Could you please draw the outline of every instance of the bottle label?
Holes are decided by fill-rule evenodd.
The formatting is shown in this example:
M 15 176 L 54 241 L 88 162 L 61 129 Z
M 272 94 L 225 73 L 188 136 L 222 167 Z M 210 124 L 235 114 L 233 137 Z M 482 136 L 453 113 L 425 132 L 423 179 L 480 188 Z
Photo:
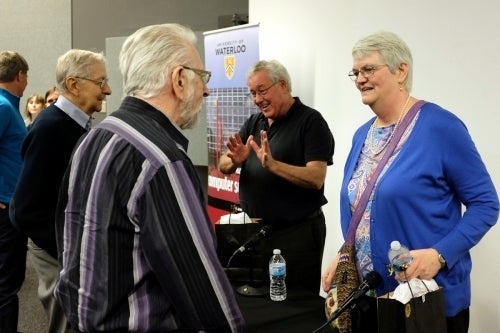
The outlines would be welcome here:
M 277 263 L 275 264 L 271 264 L 269 267 L 269 274 L 272 276 L 285 276 L 286 274 L 286 265 L 284 264 Z

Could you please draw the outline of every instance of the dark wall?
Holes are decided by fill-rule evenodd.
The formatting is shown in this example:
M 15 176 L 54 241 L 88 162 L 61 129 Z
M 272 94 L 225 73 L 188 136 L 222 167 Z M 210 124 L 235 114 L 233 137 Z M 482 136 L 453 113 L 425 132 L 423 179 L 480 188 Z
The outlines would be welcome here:
M 128 36 L 140 27 L 153 24 L 168 23 L 179 23 L 190 27 L 196 31 L 209 31 L 233 25 L 232 19 L 234 14 L 238 14 L 243 21 L 248 18 L 248 0 L 110 0 L 72 0 L 72 47 L 100 52 L 105 50 L 105 38 L 112 37 Z
M 113 68 L 117 66 L 114 54 L 108 54 L 106 39 L 112 44 L 111 37 L 126 37 L 141 27 L 153 24 L 168 23 L 178 23 L 188 26 L 198 33 L 214 30 L 248 22 L 248 0 L 88 0 L 72 0 L 72 47 L 100 52 L 104 52 L 107 56 L 108 73 L 112 76 Z M 208 174 L 206 157 L 199 154 L 208 154 L 207 150 L 202 148 L 206 145 L 206 119 L 200 119 L 198 126 L 185 132 L 190 141 L 188 153 L 195 164 L 206 194 L 207 190 Z M 113 95 L 108 98 L 108 114 L 119 106 L 122 96 L 120 78 L 111 83 L 113 90 Z M 200 34 L 199 39 L 199 44 L 203 46 L 203 39 Z M 99 114 L 99 121 L 106 115 Z M 203 60 L 203 52 L 200 48 L 200 52 Z M 206 117 L 203 111 L 200 117 Z

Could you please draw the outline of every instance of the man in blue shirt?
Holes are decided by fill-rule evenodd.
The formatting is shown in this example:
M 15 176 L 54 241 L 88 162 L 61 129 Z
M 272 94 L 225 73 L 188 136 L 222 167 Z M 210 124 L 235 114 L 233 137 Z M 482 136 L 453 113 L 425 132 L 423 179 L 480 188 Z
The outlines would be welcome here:
M 19 304 L 19 300 L 17 294 L 21 287 L 24 280 L 26 257 L 26 237 L 11 224 L 9 217 L 9 211 L 8 206 L 16 185 L 22 165 L 21 153 L 20 153 L 23 140 L 26 134 L 26 127 L 19 111 L 19 103 L 27 84 L 27 74 L 29 67 L 26 61 L 20 54 L 10 51 L 1 51 L 0 56 L 0 332 L 8 333 L 17 331 Z

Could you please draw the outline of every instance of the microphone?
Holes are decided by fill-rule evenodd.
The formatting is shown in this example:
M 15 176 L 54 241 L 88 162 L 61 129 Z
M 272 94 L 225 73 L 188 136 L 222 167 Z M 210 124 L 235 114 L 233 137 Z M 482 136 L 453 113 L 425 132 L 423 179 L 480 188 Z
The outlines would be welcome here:
M 234 251 L 233 256 L 238 253 L 242 253 L 255 245 L 262 239 L 268 236 L 271 231 L 272 227 L 269 225 L 264 225 L 259 231 L 259 232 L 250 237 L 244 244 Z
M 341 305 L 335 310 L 324 324 L 312 333 L 319 332 L 325 327 L 340 316 L 346 309 L 350 307 L 355 305 L 358 299 L 362 296 L 369 290 L 376 288 L 382 282 L 382 278 L 380 274 L 376 271 L 372 271 L 367 273 L 363 281 L 357 289 L 353 291 Z
M 239 241 L 234 236 L 230 234 L 227 234 L 222 237 L 224 237 L 224 241 L 228 243 L 231 247 L 238 246 L 240 245 Z
M 337 311 L 339 315 L 354 303 L 369 290 L 376 288 L 382 282 L 382 278 L 379 273 L 375 271 L 370 271 L 372 272 L 367 273 L 363 281 L 357 289 L 351 293 L 340 307 L 331 315 L 333 316 Z

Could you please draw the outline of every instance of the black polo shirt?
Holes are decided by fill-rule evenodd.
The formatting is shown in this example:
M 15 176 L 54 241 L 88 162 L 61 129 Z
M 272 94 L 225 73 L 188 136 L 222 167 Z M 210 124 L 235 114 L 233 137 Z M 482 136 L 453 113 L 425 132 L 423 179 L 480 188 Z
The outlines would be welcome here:
M 254 139 L 260 146 L 260 130 L 267 131 L 269 145 L 273 158 L 284 163 L 299 166 L 305 166 L 308 161 L 326 161 L 328 165 L 333 165 L 334 139 L 327 123 L 319 112 L 303 104 L 297 96 L 295 102 L 285 116 L 276 120 L 269 126 L 266 118 L 260 112 L 249 117 L 240 130 L 240 134 L 244 143 L 250 135 L 254 135 Z M 250 157 L 242 164 L 240 179 L 240 202 L 243 208 L 251 217 L 262 218 L 265 223 L 277 228 L 297 224 L 327 203 L 324 193 L 324 186 L 320 189 L 307 189 L 293 184 L 263 168 L 255 153 L 251 152 Z

